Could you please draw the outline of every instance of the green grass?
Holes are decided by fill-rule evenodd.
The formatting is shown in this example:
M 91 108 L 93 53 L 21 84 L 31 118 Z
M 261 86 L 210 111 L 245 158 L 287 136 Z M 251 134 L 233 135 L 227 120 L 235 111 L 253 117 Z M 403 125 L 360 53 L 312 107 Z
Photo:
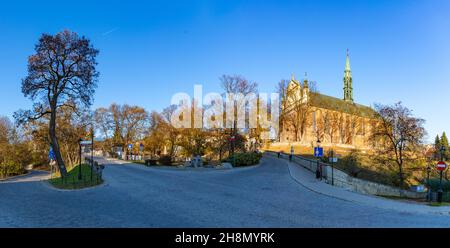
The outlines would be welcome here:
M 432 202 L 428 204 L 429 206 L 436 207 L 445 206 L 449 206 L 450 204 L 450 203 L 444 202 L 440 203 L 436 202 Z
M 91 181 L 91 169 L 90 165 L 84 164 L 81 167 L 81 172 L 82 178 L 80 181 L 78 177 L 79 175 L 79 165 L 70 170 L 64 180 L 60 177 L 51 179 L 50 178 L 49 183 L 55 187 L 61 189 L 78 189 L 87 188 L 102 184 L 103 180 L 93 170 L 92 179 Z

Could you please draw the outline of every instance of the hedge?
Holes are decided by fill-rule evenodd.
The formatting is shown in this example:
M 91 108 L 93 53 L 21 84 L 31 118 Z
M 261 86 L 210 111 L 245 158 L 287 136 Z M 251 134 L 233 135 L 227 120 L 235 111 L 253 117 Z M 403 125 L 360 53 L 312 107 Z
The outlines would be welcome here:
M 261 157 L 262 159 L 262 155 L 261 153 L 251 152 L 247 152 L 245 153 L 235 153 L 234 156 L 231 156 L 226 159 L 225 162 L 228 162 L 232 164 L 235 162 L 237 164 L 233 165 L 236 167 L 249 166 L 259 164 Z

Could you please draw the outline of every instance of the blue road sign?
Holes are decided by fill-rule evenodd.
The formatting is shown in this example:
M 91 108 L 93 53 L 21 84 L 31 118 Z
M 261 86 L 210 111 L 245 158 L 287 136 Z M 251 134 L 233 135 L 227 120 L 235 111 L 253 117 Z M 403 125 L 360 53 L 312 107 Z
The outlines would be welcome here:
M 133 146 L 132 144 L 129 144 L 128 147 L 130 150 L 134 147 Z
M 140 147 L 140 151 L 143 151 L 144 147 L 144 146 L 141 142 Z
M 314 150 L 314 156 L 317 157 L 323 157 L 323 148 L 321 147 L 315 147 Z
M 51 160 L 56 160 L 56 157 L 52 148 L 50 148 L 48 157 L 50 161 Z

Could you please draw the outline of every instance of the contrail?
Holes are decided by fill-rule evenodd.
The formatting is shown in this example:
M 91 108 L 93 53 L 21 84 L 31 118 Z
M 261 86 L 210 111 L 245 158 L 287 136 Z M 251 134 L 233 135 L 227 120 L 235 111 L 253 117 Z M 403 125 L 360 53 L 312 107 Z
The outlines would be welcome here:
M 118 30 L 120 28 L 115 28 L 113 29 L 108 31 L 102 34 L 104 36 L 108 35 Z

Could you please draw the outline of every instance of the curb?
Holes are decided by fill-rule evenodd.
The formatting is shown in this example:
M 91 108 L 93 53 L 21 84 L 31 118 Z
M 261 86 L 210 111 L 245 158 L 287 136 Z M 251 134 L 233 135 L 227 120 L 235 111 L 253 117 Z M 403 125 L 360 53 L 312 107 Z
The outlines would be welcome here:
M 29 170 L 27 170 L 27 172 L 25 174 L 19 175 L 14 176 L 1 179 L 0 178 L 0 182 L 8 181 L 11 180 L 23 177 L 30 175 L 31 171 Z
M 129 162 L 128 165 L 135 165 L 141 167 L 148 168 L 148 170 L 169 171 L 183 171 L 204 172 L 210 172 L 219 171 L 224 172 L 243 171 L 248 170 L 255 169 L 261 166 L 262 162 L 256 165 L 248 166 L 234 167 L 230 169 L 220 168 L 191 168 L 187 169 L 184 167 L 163 168 L 156 166 L 146 166 L 142 164 Z
M 72 192 L 87 191 L 97 189 L 97 188 L 109 186 L 109 184 L 104 181 L 104 182 L 98 185 L 91 187 L 84 188 L 78 189 L 61 189 L 57 188 L 52 185 L 51 184 L 48 180 L 42 180 L 44 181 L 40 181 L 44 186 L 52 190 L 62 192 Z
M 355 204 L 368 206 L 376 208 L 385 210 L 389 210 L 406 213 L 423 214 L 444 215 L 449 215 L 450 211 L 446 210 L 441 210 L 433 211 L 432 209 L 421 211 L 407 210 L 403 210 L 396 208 L 378 206 L 370 204 L 366 204 L 359 201 L 352 200 L 339 197 L 335 196 L 331 194 L 325 193 L 312 188 L 301 182 L 292 175 L 292 172 L 290 166 L 292 165 L 287 161 L 283 161 L 288 168 L 289 174 L 292 179 L 300 185 L 310 191 L 321 195 L 335 199 L 341 200 L 346 202 L 350 202 Z M 377 197 L 375 196 L 369 195 L 365 195 L 363 196 L 372 197 Z M 436 207 L 427 206 L 424 206 L 422 207 L 434 208 Z M 353 192 L 351 192 L 357 194 L 359 193 Z M 389 201 L 386 199 L 382 199 L 387 201 Z M 407 204 L 409 203 L 405 203 L 403 204 Z

